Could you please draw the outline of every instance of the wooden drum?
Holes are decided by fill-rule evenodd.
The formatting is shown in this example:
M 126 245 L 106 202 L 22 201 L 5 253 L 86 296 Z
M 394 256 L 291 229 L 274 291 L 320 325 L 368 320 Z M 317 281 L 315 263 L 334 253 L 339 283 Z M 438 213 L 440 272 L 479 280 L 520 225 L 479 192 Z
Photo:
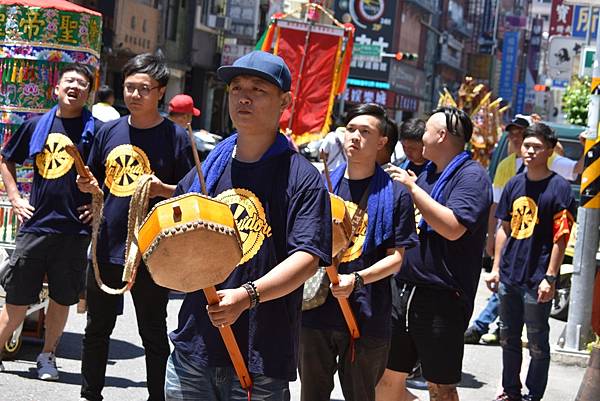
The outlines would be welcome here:
M 153 207 L 139 229 L 138 242 L 142 257 L 154 281 L 164 287 L 184 292 L 190 292 L 211 287 L 224 281 L 239 263 L 242 256 L 241 242 L 234 218 L 228 205 L 206 196 L 196 193 L 189 193 L 160 202 Z
M 352 233 L 351 219 L 347 210 L 344 200 L 338 196 L 330 193 L 333 235 L 332 240 L 332 256 L 336 256 L 339 252 L 347 246 Z

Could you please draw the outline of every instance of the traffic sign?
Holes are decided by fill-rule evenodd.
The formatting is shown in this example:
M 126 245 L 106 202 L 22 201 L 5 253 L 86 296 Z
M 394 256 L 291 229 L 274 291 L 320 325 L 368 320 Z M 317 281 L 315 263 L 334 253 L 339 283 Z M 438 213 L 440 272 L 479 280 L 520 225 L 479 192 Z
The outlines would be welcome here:
M 570 80 L 572 73 L 574 57 L 581 53 L 585 40 L 568 36 L 551 36 L 548 51 L 548 71 L 549 77 L 555 80 Z
M 579 76 L 587 76 L 591 77 L 593 72 L 593 65 L 595 57 L 595 48 L 591 47 L 586 47 L 583 51 L 581 57 L 580 63 L 580 67 Z
M 352 56 L 353 60 L 357 61 L 372 62 L 381 62 L 381 46 L 375 45 L 355 43 L 353 49 Z

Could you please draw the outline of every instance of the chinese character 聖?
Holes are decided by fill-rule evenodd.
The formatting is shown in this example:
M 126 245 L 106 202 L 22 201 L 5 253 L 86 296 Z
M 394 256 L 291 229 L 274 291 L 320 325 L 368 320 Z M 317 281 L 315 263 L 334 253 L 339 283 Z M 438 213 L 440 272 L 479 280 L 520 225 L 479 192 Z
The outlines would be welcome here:
M 62 15 L 61 18 L 60 31 L 61 29 L 60 41 L 69 43 L 76 44 L 77 42 L 73 36 L 73 32 L 78 28 L 78 21 L 72 20 L 70 15 Z

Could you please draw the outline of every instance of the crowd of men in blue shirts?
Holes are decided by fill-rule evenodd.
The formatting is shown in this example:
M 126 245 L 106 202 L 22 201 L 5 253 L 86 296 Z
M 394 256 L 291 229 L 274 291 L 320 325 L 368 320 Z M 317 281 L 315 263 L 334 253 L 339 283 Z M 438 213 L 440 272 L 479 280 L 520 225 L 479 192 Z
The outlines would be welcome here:
M 343 199 L 351 215 L 363 211 L 352 242 L 342 255 L 332 255 L 332 227 L 330 193 L 316 168 L 294 150 L 279 129 L 279 117 L 292 104 L 293 83 L 289 68 L 280 57 L 256 50 L 216 72 L 228 85 L 229 114 L 236 130 L 210 153 L 203 166 L 208 194 L 238 210 L 236 219 L 254 214 L 264 225 L 244 228 L 242 261 L 218 288 L 219 303 L 209 305 L 202 291 L 187 294 L 179 311 L 178 328 L 167 336 L 166 312 L 169 290 L 157 285 L 142 266 L 131 291 L 145 356 L 149 400 L 290 400 L 289 383 L 300 373 L 302 401 L 329 401 L 337 371 L 346 401 L 416 399 L 406 388 L 406 378 L 419 361 L 432 400 L 459 400 L 456 386 L 461 379 L 465 329 L 469 326 L 482 264 L 493 192 L 487 172 L 465 151 L 474 127 L 466 112 L 449 106 L 434 110 L 427 121 L 412 120 L 398 127 L 380 105 L 359 104 L 348 112 L 338 142 L 343 145 L 342 162 L 330 172 L 331 192 Z M 83 339 L 81 400 L 101 401 L 111 334 L 123 306 L 121 297 L 100 290 L 88 265 L 91 210 L 90 195 L 100 187 L 104 193 L 104 213 L 96 254 L 104 283 L 119 287 L 125 262 L 129 202 L 141 175 L 152 174 L 150 207 L 163 199 L 199 190 L 199 177 L 193 166 L 191 144 L 184 129 L 160 115 L 158 106 L 166 90 L 169 72 L 164 61 L 148 53 L 131 58 L 123 70 L 124 101 L 131 114 L 101 125 L 85 107 L 94 77 L 84 65 L 66 66 L 54 91 L 59 103 L 50 112 L 25 122 L 1 152 L 0 170 L 12 207 L 22 223 L 3 283 L 7 302 L 0 315 L 0 344 L 23 322 L 27 306 L 35 300 L 47 275 L 50 296 L 44 346 L 36 361 L 40 380 L 58 380 L 55 351 L 68 316 L 69 306 L 77 303 L 82 288 L 87 292 L 87 323 Z M 549 366 L 548 317 L 557 274 L 573 220 L 574 206 L 568 182 L 547 167 L 557 140 L 551 128 L 538 122 L 525 127 L 519 152 L 526 169 L 508 180 L 497 202 L 494 267 L 486 282 L 499 295 L 503 357 L 503 392 L 496 400 L 542 400 Z M 338 279 L 320 305 L 302 312 L 303 283 L 338 256 Z M 231 326 L 253 380 L 252 389 L 242 389 L 217 328 Z M 34 159 L 34 180 L 30 199 L 22 198 L 16 186 L 15 164 Z M 524 395 L 520 380 L 522 324 L 526 323 L 532 357 Z M 358 322 L 361 338 L 351 338 L 336 299 L 347 299 Z M 63 147 L 74 143 L 87 161 L 90 177 L 79 177 Z M 400 167 L 385 164 L 399 138 L 409 157 Z

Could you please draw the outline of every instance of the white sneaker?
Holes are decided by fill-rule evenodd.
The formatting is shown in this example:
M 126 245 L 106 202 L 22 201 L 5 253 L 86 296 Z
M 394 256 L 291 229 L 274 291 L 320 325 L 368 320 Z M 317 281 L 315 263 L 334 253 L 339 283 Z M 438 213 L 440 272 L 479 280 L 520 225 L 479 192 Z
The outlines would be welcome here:
M 42 380 L 49 381 L 56 381 L 59 377 L 59 373 L 56 366 L 56 356 L 52 353 L 42 353 L 38 355 L 37 360 L 38 378 Z

